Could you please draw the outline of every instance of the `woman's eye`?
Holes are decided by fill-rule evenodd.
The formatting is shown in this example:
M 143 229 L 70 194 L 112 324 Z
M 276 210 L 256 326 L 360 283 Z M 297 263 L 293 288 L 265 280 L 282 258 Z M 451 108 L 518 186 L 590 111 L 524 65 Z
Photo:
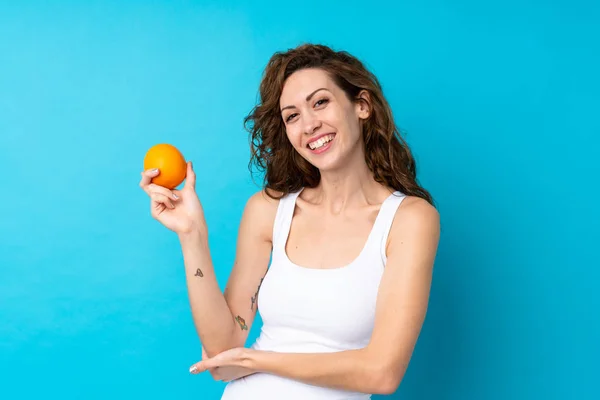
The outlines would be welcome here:
M 289 122 L 292 118 L 296 116 L 297 114 L 294 114 L 296 113 L 290 115 L 286 118 L 286 122 Z
M 328 99 L 322 99 L 318 101 L 315 104 L 315 106 L 320 106 L 318 105 L 326 104 L 328 101 Z

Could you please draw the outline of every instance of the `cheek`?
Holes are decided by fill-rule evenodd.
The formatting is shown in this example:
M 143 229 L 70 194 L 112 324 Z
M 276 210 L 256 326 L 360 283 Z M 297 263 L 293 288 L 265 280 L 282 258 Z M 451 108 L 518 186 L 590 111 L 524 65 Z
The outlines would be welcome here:
M 359 121 L 355 119 L 355 115 L 351 114 L 347 115 L 347 119 L 345 121 L 345 130 L 347 131 L 350 138 L 353 141 L 360 139 L 362 130 L 361 126 Z
M 300 132 L 294 127 L 289 127 L 286 131 L 287 138 L 294 148 L 298 151 L 302 145 L 302 136 Z
M 353 137 L 355 133 L 353 125 L 354 121 L 353 120 L 354 116 L 350 110 L 335 108 L 333 107 L 323 114 L 323 121 L 329 125 L 334 127 L 338 130 L 345 132 L 345 135 L 349 135 Z

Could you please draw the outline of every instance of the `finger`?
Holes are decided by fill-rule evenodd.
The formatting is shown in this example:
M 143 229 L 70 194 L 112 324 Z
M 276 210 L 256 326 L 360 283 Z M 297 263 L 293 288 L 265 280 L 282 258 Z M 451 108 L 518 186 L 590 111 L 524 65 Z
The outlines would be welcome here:
M 149 194 L 156 193 L 162 194 L 167 197 L 174 200 L 178 200 L 179 196 L 169 189 L 159 185 L 150 183 L 148 186 Z
M 192 189 L 195 189 L 196 177 L 195 173 L 193 169 L 192 163 L 193 162 L 189 161 L 187 162 L 186 181 L 184 187 L 188 187 Z
M 154 168 L 156 169 L 151 169 L 145 170 L 141 172 L 141 179 L 138 185 L 144 189 L 148 188 L 147 187 L 151 182 L 152 178 L 156 177 L 160 172 L 158 168 Z
M 153 207 L 155 207 L 158 205 L 163 204 L 167 207 L 171 209 L 175 208 L 170 198 L 165 195 L 161 193 L 155 192 L 154 192 L 150 194 L 151 199 L 153 203 Z
M 189 372 L 192 374 L 198 374 L 203 372 L 207 370 L 208 368 L 206 361 L 202 361 L 195 364 L 190 367 Z

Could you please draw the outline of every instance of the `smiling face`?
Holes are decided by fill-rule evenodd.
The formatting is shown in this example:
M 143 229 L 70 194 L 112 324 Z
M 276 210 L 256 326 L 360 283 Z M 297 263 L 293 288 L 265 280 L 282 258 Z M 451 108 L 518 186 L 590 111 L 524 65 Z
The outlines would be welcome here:
M 368 97 L 367 93 L 361 93 L 361 97 L 366 100 L 358 102 L 351 101 L 343 90 L 335 84 L 327 72 L 320 69 L 304 69 L 293 73 L 286 81 L 280 99 L 281 114 L 289 141 L 299 154 L 322 172 L 328 170 L 338 169 L 351 160 L 364 160 L 364 152 L 362 144 L 362 132 L 361 121 L 369 116 L 368 105 Z

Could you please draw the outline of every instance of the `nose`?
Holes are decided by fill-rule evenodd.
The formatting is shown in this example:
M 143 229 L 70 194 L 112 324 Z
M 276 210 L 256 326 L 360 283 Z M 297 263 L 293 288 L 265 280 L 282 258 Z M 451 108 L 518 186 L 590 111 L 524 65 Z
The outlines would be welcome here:
M 309 112 L 310 113 L 305 113 L 304 118 L 304 133 L 308 135 L 313 134 L 317 129 L 321 127 L 322 124 L 320 120 L 314 114 Z

